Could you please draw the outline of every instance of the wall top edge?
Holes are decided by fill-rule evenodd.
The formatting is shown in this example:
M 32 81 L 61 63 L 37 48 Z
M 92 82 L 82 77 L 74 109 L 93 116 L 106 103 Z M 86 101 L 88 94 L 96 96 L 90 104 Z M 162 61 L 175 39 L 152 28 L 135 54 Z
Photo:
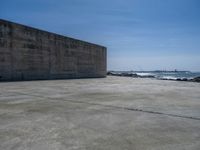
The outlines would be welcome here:
M 55 34 L 53 35 L 59 36 L 63 38 L 67 38 L 73 40 L 85 43 L 93 45 L 100 47 L 104 49 L 108 49 L 104 46 L 100 45 L 93 43 L 92 43 L 85 41 L 74 38 L 69 37 L 64 35 L 56 34 L 58 33 L 51 32 L 41 29 L 36 28 L 31 26 L 25 25 L 18 23 L 17 23 L 3 19 L 0 18 L 0 23 L 4 23 L 11 24 L 12 26 L 12 24 L 28 28 L 35 30 L 36 30 L 50 34 Z

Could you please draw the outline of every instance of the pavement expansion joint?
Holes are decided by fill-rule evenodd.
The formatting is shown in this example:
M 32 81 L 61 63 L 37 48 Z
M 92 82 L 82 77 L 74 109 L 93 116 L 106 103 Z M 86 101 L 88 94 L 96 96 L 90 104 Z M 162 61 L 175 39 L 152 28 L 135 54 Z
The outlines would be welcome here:
M 99 106 L 112 108 L 124 110 L 139 112 L 147 113 L 151 114 L 162 115 L 173 117 L 183 118 L 188 119 L 196 120 L 200 121 L 200 118 L 196 117 L 188 116 L 173 114 L 166 113 L 162 112 L 152 111 L 135 108 L 125 107 L 120 106 L 108 105 L 96 103 L 87 102 L 83 101 L 68 100 L 61 98 L 59 98 L 59 99 L 70 102 L 75 103 L 81 103 L 91 105 L 95 105 Z M 54 98 L 43 96 L 41 96 L 33 94 L 28 94 L 19 92 L 15 92 L 13 93 L 20 94 L 30 96 L 41 98 L 47 98 L 52 100 L 56 100 Z

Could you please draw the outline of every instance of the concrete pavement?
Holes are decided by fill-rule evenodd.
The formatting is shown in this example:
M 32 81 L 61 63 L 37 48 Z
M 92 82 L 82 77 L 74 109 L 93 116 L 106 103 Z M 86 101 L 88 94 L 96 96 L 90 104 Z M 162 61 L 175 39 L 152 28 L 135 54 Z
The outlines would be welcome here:
M 14 82 L 0 82 L 0 150 L 96 150 L 175 150 L 199 150 L 200 146 L 200 83 L 165 81 L 150 79 L 138 79 L 122 77 L 106 77 L 108 78 L 92 79 L 61 80 Z

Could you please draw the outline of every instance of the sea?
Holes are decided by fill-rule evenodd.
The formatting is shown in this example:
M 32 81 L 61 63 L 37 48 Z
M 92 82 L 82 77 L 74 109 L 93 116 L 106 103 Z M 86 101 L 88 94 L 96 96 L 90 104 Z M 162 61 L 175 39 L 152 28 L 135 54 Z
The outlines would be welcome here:
M 115 71 L 115 73 L 122 74 L 120 73 L 136 74 L 139 76 L 144 77 L 153 77 L 159 79 L 170 80 L 185 79 L 190 80 L 196 77 L 200 77 L 200 72 L 183 71 Z

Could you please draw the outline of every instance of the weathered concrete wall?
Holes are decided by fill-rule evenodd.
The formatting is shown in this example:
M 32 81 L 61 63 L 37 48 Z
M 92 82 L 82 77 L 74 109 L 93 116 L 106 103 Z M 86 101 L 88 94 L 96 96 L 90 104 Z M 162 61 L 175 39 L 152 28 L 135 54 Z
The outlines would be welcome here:
M 15 23 L 9 22 L 4 20 L 0 20 L 0 80 L 24 80 L 47 79 L 54 79 L 77 78 L 102 77 L 106 77 L 106 49 L 105 47 L 74 39 L 51 33 Z

